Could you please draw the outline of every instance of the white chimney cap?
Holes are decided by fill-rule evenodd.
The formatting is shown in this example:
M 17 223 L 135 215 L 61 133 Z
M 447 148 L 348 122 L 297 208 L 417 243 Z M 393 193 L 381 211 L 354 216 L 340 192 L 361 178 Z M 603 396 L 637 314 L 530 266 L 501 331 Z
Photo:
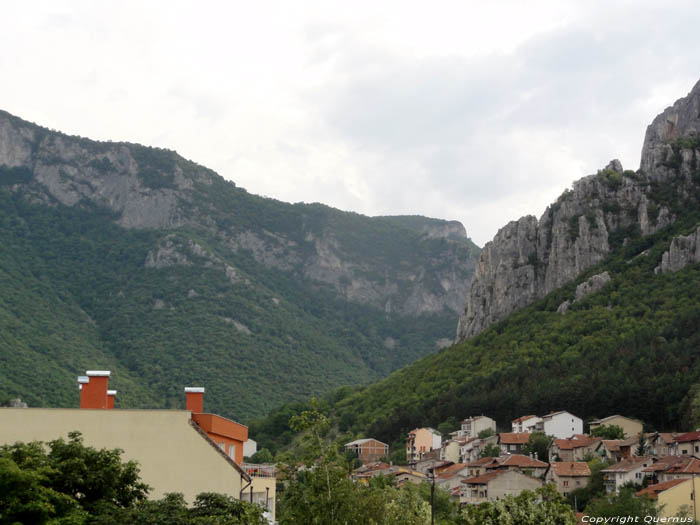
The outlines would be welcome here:
M 203 393 L 205 392 L 205 388 L 203 387 L 185 387 L 184 391 L 187 393 Z
M 107 390 L 107 395 L 110 395 L 115 396 L 117 394 L 117 390 Z
M 91 370 L 87 370 L 89 371 L 86 371 L 86 375 L 91 377 L 98 376 L 104 376 L 109 377 L 112 373 L 109 371 Z
M 79 384 L 84 384 L 89 383 L 89 377 L 87 376 L 78 376 L 78 378 L 77 380 Z

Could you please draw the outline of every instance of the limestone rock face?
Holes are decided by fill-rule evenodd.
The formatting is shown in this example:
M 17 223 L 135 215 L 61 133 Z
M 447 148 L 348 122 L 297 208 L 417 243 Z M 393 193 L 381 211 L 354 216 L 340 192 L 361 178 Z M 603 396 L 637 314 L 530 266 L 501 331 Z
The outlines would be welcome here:
M 687 96 L 655 118 L 646 133 L 639 172 L 625 171 L 618 160 L 614 160 L 596 174 L 578 180 L 551 205 L 538 220 L 531 216 L 506 224 L 482 250 L 463 312 L 458 323 L 456 342 L 460 342 L 472 337 L 490 325 L 575 279 L 584 271 L 603 261 L 613 248 L 612 243 L 624 242 L 635 230 L 642 235 L 650 235 L 673 223 L 676 219 L 672 210 L 674 206 L 689 202 L 697 192 L 700 173 L 700 149 L 698 138 L 700 131 L 700 81 Z M 659 270 L 678 267 L 697 257 L 697 241 L 679 239 L 674 241 Z M 607 282 L 605 276 L 597 276 L 596 280 L 580 290 L 590 293 Z M 669 184 L 673 186 L 673 199 L 664 196 Z M 565 313 L 570 305 L 568 301 L 559 306 L 560 313 Z
M 672 240 L 668 251 L 663 254 L 661 264 L 655 268 L 655 273 L 660 273 L 675 272 L 681 270 L 687 265 L 700 262 L 700 226 L 698 229 L 690 235 L 677 237 Z
M 611 277 L 607 271 L 603 272 L 603 273 L 594 275 L 576 287 L 574 303 L 580 301 L 589 295 L 600 291 L 605 285 L 611 281 Z
M 372 305 L 385 311 L 414 316 L 425 314 L 458 315 L 464 306 L 478 250 L 468 239 L 462 223 L 417 217 L 341 219 L 342 211 L 278 202 L 265 205 L 210 170 L 186 160 L 171 151 L 125 143 L 97 142 L 48 130 L 0 111 L 0 170 L 20 169 L 32 179 L 11 188 L 20 191 L 32 201 L 49 205 L 92 206 L 109 210 L 118 224 L 133 229 L 163 230 L 161 235 L 147 255 L 143 265 L 160 270 L 172 266 L 201 266 L 220 269 L 232 284 L 248 282 L 248 277 L 231 261 L 224 260 L 226 252 L 245 252 L 265 267 L 293 274 L 294 278 L 328 284 L 349 301 Z M 171 233 L 181 229 L 201 231 L 221 244 L 223 250 L 210 250 Z M 397 257 L 385 257 L 383 243 L 392 244 L 394 239 L 388 238 L 392 228 L 411 233 L 400 239 Z M 290 224 L 265 220 L 264 213 L 285 215 Z M 236 206 L 242 206 L 241 220 Z

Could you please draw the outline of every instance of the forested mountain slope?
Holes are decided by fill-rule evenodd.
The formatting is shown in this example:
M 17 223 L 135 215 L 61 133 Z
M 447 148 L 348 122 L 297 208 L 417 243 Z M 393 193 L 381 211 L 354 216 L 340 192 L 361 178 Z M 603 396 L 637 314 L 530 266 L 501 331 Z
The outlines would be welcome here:
M 340 429 L 397 444 L 407 431 L 420 426 L 455 425 L 461 418 L 482 414 L 493 416 L 504 430 L 515 417 L 566 409 L 586 419 L 618 413 L 641 419 L 656 430 L 688 430 L 700 421 L 700 359 L 700 104 L 700 83 L 689 95 L 657 117 L 648 129 L 639 171 L 624 171 L 617 161 L 576 183 L 553 204 L 539 220 L 529 216 L 504 227 L 482 251 L 458 337 L 462 342 L 422 359 L 365 388 L 339 390 L 324 399 L 325 410 L 334 415 Z M 272 447 L 284 444 L 285 420 L 298 406 L 286 406 L 252 426 L 264 445 Z
M 367 217 L 317 204 L 289 204 L 252 195 L 210 171 L 169 151 L 124 143 L 101 143 L 53 132 L 0 111 L 0 397 L 19 396 L 31 405 L 72 406 L 77 402 L 76 375 L 88 369 L 113 369 L 113 383 L 121 407 L 182 406 L 184 385 L 207 386 L 206 408 L 239 419 L 261 414 L 284 402 L 322 393 L 340 385 L 366 383 L 449 343 L 479 251 L 459 223 L 421 217 Z

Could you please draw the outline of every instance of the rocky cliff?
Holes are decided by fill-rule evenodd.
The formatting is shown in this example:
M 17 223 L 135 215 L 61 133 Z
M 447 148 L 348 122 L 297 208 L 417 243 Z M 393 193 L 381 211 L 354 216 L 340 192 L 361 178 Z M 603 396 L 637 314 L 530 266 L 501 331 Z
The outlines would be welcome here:
M 70 207 L 89 203 L 112 210 L 116 223 L 127 228 L 168 230 L 176 228 L 203 229 L 233 250 L 249 251 L 260 264 L 292 273 L 297 277 L 330 285 L 348 300 L 407 315 L 438 314 L 448 311 L 458 315 L 465 300 L 478 249 L 467 237 L 461 223 L 417 217 L 362 217 L 319 205 L 292 205 L 251 195 L 207 169 L 166 150 L 125 143 L 96 142 L 47 130 L 0 111 L 0 168 L 25 171 L 33 200 L 47 203 L 58 202 Z M 169 240 L 163 238 L 154 248 L 145 264 L 157 267 L 188 261 L 189 244 L 165 246 Z M 212 252 L 198 254 L 230 274 L 236 270 Z
M 650 235 L 673 223 L 679 207 L 687 206 L 695 198 L 700 182 L 699 162 L 700 158 L 700 81 L 689 94 L 657 116 L 646 131 L 639 171 L 624 171 L 619 161 L 614 160 L 598 173 L 579 180 L 553 204 L 549 206 L 539 220 L 532 216 L 523 217 L 504 226 L 483 249 L 478 261 L 465 306 L 458 325 L 457 342 L 464 341 L 513 312 L 548 294 L 605 259 L 614 248 L 634 237 Z

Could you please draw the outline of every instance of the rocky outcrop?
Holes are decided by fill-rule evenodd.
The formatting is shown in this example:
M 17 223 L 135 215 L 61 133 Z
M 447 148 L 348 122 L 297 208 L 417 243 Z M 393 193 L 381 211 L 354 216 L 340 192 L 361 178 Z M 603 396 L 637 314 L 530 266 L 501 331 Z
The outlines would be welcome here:
M 576 287 L 574 303 L 582 300 L 589 295 L 596 293 L 602 289 L 607 284 L 611 281 L 610 274 L 606 271 L 602 273 L 594 275 Z
M 292 205 L 251 196 L 207 169 L 180 157 L 175 152 L 125 143 L 103 143 L 50 131 L 0 111 L 0 170 L 21 168 L 31 175 L 29 182 L 12 186 L 13 191 L 22 191 L 34 201 L 51 205 L 59 203 L 69 206 L 95 205 L 109 210 L 118 224 L 133 229 L 163 230 L 164 235 L 148 253 L 144 264 L 149 268 L 163 269 L 177 265 L 213 267 L 222 270 L 231 283 L 249 283 L 233 261 L 232 254 L 247 253 L 264 267 L 285 272 L 298 279 L 328 284 L 349 301 L 372 305 L 385 311 L 410 315 L 459 313 L 464 305 L 478 250 L 467 238 L 464 226 L 458 222 L 416 217 L 361 217 L 320 206 Z M 186 234 L 175 236 L 172 231 L 202 231 L 207 239 L 215 239 L 211 251 L 188 239 Z M 386 257 L 383 252 L 386 244 L 395 245 L 394 233 L 404 245 L 397 258 Z M 363 249 L 362 243 L 376 245 L 376 249 Z M 436 247 L 435 251 L 427 257 L 420 255 Z M 274 220 L 277 214 L 286 217 L 284 221 Z M 362 231 L 343 231 L 347 227 Z
M 657 117 L 647 129 L 639 172 L 625 171 L 616 159 L 598 173 L 576 181 L 539 219 L 529 216 L 507 224 L 483 249 L 478 261 L 465 307 L 458 324 L 457 342 L 466 340 L 496 322 L 578 277 L 581 273 L 604 260 L 617 243 L 624 243 L 630 235 L 651 235 L 676 221 L 673 208 L 692 201 L 698 190 L 700 151 L 698 136 L 700 128 L 700 81 L 687 97 L 680 100 Z M 564 314 L 570 305 L 567 300 L 558 310 Z M 672 185 L 673 194 L 669 196 L 668 185 Z M 677 250 L 677 259 L 683 258 Z
M 677 272 L 690 264 L 700 263 L 700 226 L 696 231 L 689 235 L 676 237 L 672 240 L 668 251 L 664 252 L 662 256 L 661 264 L 655 268 L 655 273 Z

